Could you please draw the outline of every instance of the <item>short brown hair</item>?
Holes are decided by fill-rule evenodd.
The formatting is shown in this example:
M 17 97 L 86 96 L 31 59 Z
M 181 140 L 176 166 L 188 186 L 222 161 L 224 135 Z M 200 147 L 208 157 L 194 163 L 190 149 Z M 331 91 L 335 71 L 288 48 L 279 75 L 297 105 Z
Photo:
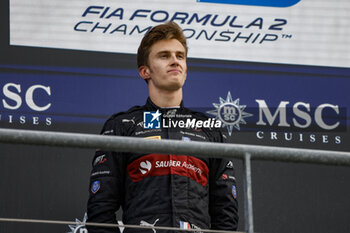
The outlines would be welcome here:
M 174 22 L 167 22 L 167 23 L 155 26 L 149 31 L 146 34 L 143 38 L 138 49 L 137 58 L 137 63 L 138 67 L 145 65 L 148 65 L 148 59 L 152 45 L 161 40 L 165 40 L 174 39 L 178 40 L 184 47 L 186 52 L 186 57 L 188 49 L 187 46 L 186 38 L 182 30 L 179 25 Z

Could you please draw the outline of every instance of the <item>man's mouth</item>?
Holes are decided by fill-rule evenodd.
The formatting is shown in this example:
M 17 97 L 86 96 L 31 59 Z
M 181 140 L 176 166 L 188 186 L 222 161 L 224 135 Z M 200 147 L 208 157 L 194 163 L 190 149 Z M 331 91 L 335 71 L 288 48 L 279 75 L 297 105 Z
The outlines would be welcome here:
M 181 70 L 177 69 L 172 69 L 167 71 L 169 72 L 167 73 L 181 73 Z

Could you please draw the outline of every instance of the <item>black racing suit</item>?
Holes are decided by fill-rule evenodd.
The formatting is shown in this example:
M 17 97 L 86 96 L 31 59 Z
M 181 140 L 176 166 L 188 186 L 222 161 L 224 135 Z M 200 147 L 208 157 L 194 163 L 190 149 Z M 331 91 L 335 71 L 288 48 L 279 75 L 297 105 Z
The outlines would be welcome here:
M 128 153 L 104 151 L 97 151 L 94 158 L 90 181 L 90 194 L 87 208 L 88 222 L 117 223 L 115 212 L 122 206 L 124 224 L 166 226 L 185 228 L 236 230 L 238 221 L 238 209 L 236 197 L 236 184 L 232 161 L 228 159 L 218 159 L 195 156 L 162 154 Z M 184 108 L 182 102 L 180 108 L 159 108 L 148 98 L 145 106 L 136 106 L 127 111 L 113 115 L 105 124 L 101 133 L 105 135 L 117 135 L 156 139 L 171 139 L 189 141 L 200 141 L 223 142 L 223 137 L 219 130 L 211 128 L 176 128 L 172 122 L 189 119 L 202 120 L 208 119 L 204 114 Z M 154 112 L 158 110 L 162 114 L 159 120 L 164 121 L 163 127 L 156 129 L 146 129 L 143 124 L 144 112 Z M 119 232 L 119 229 L 88 227 L 89 233 L 106 232 Z M 124 232 L 154 232 L 151 230 L 140 230 L 129 228 L 125 228 Z

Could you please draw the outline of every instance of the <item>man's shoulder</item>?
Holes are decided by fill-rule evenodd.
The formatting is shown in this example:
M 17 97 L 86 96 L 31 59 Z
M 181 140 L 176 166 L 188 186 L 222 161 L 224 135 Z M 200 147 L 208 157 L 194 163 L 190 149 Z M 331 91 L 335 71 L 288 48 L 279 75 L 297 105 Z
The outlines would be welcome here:
M 144 106 L 134 106 L 132 107 L 126 111 L 124 111 L 116 113 L 109 117 L 110 118 L 106 121 L 121 121 L 125 118 L 127 118 L 138 115 L 138 114 L 140 111 L 144 111 Z
M 114 134 L 118 133 L 114 131 L 118 130 L 120 131 L 123 127 L 124 127 L 130 123 L 135 124 L 139 121 L 141 120 L 139 119 L 142 114 L 139 113 L 144 110 L 143 106 L 134 106 L 129 109 L 129 110 L 116 113 L 112 115 L 107 119 L 101 132 L 101 134 Z

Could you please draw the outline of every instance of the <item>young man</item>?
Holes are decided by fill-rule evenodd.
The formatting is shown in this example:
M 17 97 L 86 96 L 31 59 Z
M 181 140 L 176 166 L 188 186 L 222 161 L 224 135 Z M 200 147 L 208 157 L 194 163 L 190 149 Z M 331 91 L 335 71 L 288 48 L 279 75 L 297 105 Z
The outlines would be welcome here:
M 97 151 L 93 161 L 93 167 L 90 183 L 90 195 L 88 203 L 88 222 L 117 223 L 115 213 L 122 205 L 124 224 L 166 226 L 183 228 L 236 230 L 238 221 L 236 193 L 236 185 L 232 161 L 225 159 L 212 159 L 193 156 L 160 154 L 129 153 Z M 189 110 L 183 106 L 182 97 L 182 90 L 187 74 L 187 66 L 186 62 L 187 50 L 186 39 L 180 27 L 176 23 L 171 22 L 153 27 L 145 36 L 140 45 L 137 58 L 140 76 L 147 82 L 149 91 L 149 98 L 144 106 L 136 106 L 127 111 L 113 115 L 105 124 L 102 130 L 102 134 L 128 136 L 157 139 L 170 139 L 190 141 L 200 141 L 223 142 L 223 137 L 219 129 L 190 127 L 186 128 L 156 127 L 149 129 L 144 121 L 144 113 L 151 114 L 155 121 L 159 116 L 171 121 L 191 119 L 204 121 L 208 118 L 203 114 Z M 118 229 L 88 227 L 89 233 L 106 232 L 118 232 Z M 123 232 L 155 232 L 151 230 L 126 228 Z

